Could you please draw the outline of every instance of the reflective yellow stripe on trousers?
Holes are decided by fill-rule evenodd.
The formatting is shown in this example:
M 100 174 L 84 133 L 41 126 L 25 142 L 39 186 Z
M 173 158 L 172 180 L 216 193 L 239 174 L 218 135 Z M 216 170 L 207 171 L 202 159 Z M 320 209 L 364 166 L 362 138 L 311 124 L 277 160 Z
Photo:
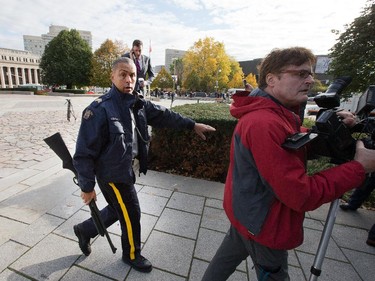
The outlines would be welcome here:
M 131 260 L 135 259 L 135 251 L 133 235 L 132 227 L 131 222 L 129 217 L 128 212 L 125 205 L 123 201 L 120 193 L 116 186 L 115 187 L 114 183 L 109 183 L 109 184 L 112 188 L 116 196 L 117 200 L 120 205 L 126 224 L 128 236 L 128 238 L 130 246 L 130 258 Z

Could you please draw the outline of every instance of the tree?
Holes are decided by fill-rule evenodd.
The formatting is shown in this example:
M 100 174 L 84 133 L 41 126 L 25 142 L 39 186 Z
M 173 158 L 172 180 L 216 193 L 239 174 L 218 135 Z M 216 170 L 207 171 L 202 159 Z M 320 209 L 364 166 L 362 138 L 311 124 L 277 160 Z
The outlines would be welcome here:
M 229 78 L 230 80 L 228 83 L 228 88 L 244 88 L 243 81 L 244 74 L 238 62 L 232 59 L 230 63 L 230 68 L 231 70 Z
M 208 92 L 225 88 L 228 88 L 228 83 L 230 80 L 232 84 L 236 84 L 237 82 L 242 83 L 243 74 L 238 62 L 228 56 L 225 51 L 224 44 L 219 42 L 215 42 L 213 38 L 205 37 L 207 38 L 198 40 L 186 53 L 183 58 L 183 83 L 184 87 L 193 90 L 200 90 Z
M 172 88 L 173 86 L 173 79 L 171 75 L 171 74 L 168 73 L 164 67 L 163 67 L 151 84 L 151 87 L 154 88 L 158 88 L 163 89 Z
M 176 58 L 178 59 L 174 59 L 172 64 L 170 66 L 170 73 L 172 73 L 177 76 L 177 85 L 182 86 L 183 69 L 183 62 L 182 58 Z
M 71 89 L 73 85 L 78 86 L 89 85 L 92 65 L 92 53 L 90 48 L 86 41 L 84 41 L 76 30 L 73 29 L 69 31 L 63 29 L 57 36 L 48 43 L 42 56 L 40 64 L 42 80 L 44 84 L 55 85 L 53 84 L 66 85 L 68 89 Z
M 374 83 L 375 79 L 375 5 L 373 0 L 367 2 L 372 4 L 367 5 L 363 10 L 360 17 L 356 18 L 347 28 L 345 32 L 340 35 L 338 41 L 331 50 L 330 57 L 332 57 L 332 61 L 329 67 L 329 73 L 336 77 L 347 75 L 352 77 L 352 82 L 346 89 L 347 92 L 363 92 L 369 85 Z
M 108 39 L 103 42 L 99 48 L 94 53 L 92 63 L 92 70 L 91 85 L 93 85 L 105 88 L 111 86 L 111 81 L 110 77 L 112 65 L 114 61 L 127 51 L 129 51 L 129 48 L 125 46 L 119 41 L 114 42 Z
M 253 88 L 259 87 L 258 86 L 256 79 L 256 75 L 252 73 L 249 73 L 245 78 L 247 83 L 248 83 L 253 86 Z

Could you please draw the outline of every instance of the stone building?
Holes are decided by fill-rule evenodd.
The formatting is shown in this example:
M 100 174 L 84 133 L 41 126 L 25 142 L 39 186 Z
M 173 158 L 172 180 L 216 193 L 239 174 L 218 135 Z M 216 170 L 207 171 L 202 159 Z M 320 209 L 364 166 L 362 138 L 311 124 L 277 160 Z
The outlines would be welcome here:
M 40 56 L 32 53 L 28 51 L 9 49 L 5 48 L 0 48 L 0 84 L 1 88 L 12 88 L 27 84 L 40 84 L 40 71 L 39 66 L 40 60 Z

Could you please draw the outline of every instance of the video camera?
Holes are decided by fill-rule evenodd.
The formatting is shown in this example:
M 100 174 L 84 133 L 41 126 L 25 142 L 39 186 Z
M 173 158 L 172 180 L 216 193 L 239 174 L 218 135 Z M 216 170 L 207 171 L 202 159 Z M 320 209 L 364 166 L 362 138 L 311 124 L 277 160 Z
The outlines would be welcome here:
M 313 99 L 320 108 L 316 118 L 315 126 L 313 126 L 311 133 L 318 134 L 317 138 L 319 150 L 318 155 L 327 156 L 331 158 L 331 162 L 338 164 L 346 162 L 354 158 L 356 146 L 356 140 L 361 139 L 364 143 L 366 148 L 375 149 L 375 119 L 369 115 L 375 107 L 375 85 L 372 85 L 360 96 L 355 113 L 359 121 L 358 124 L 351 128 L 348 127 L 344 124 L 336 113 L 340 110 L 340 96 L 343 91 L 351 82 L 351 77 L 346 76 L 335 79 L 329 86 L 326 92 L 318 95 Z M 356 137 L 353 137 L 353 133 L 358 133 Z

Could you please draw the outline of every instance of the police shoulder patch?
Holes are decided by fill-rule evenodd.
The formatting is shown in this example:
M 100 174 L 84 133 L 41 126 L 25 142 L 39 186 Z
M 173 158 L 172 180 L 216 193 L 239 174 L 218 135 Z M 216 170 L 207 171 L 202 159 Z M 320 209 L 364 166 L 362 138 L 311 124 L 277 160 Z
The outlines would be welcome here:
M 88 109 L 86 109 L 83 114 L 83 119 L 87 120 L 91 118 L 93 115 L 94 117 L 94 114 L 92 110 Z
M 112 97 L 108 94 L 107 94 L 105 95 L 104 95 L 96 99 L 92 102 L 91 106 L 95 108 L 97 107 L 103 102 L 111 98 Z

